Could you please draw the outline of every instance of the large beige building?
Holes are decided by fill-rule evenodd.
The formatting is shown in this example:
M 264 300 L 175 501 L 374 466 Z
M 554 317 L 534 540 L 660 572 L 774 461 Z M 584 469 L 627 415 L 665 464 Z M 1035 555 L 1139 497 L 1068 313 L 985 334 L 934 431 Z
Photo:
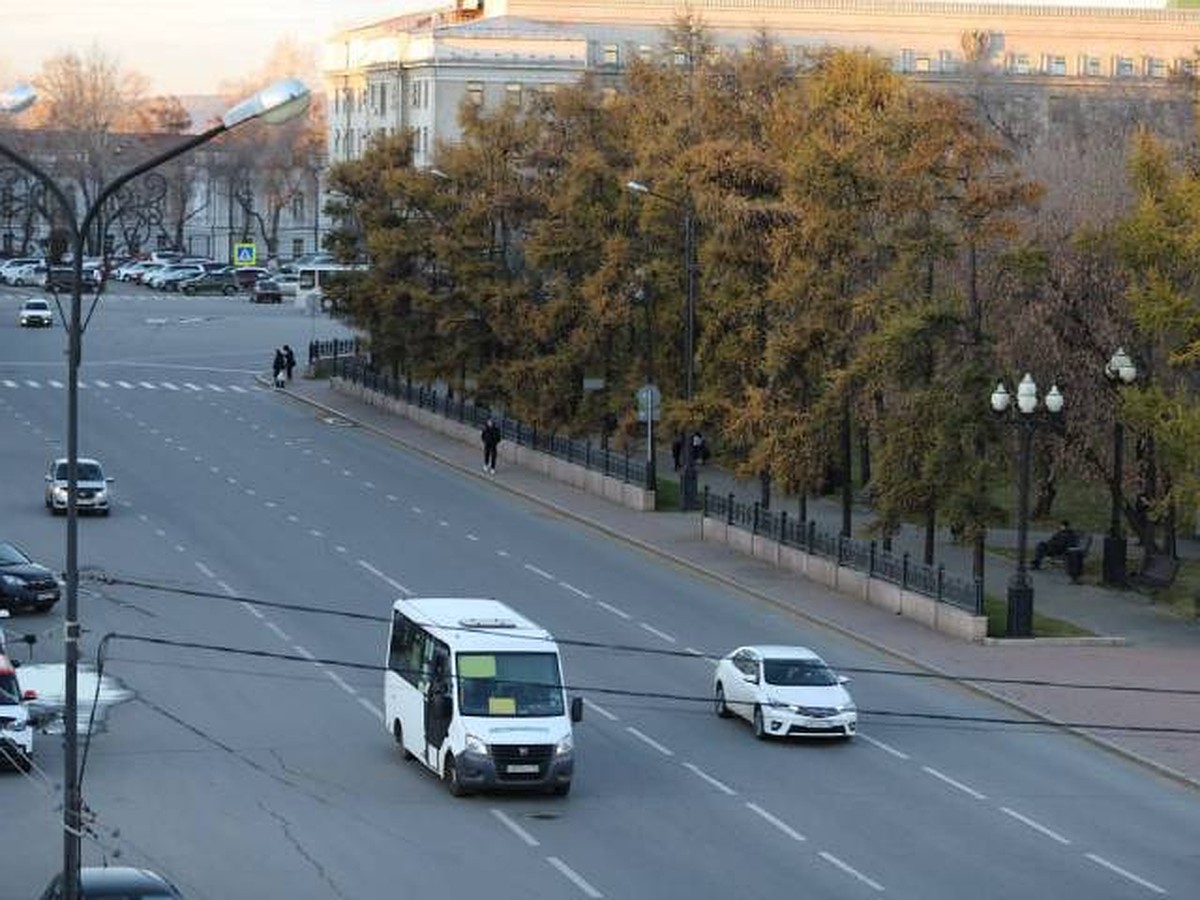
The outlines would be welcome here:
M 629 59 L 661 51 L 669 27 L 687 10 L 697 15 L 723 52 L 737 52 L 764 31 L 796 55 L 825 46 L 866 48 L 889 59 L 897 72 L 952 76 L 972 57 L 1013 78 L 1082 80 L 1094 85 L 1109 80 L 1151 82 L 1194 71 L 1200 38 L 1200 11 L 1150 7 L 1045 5 L 914 0 L 691 0 L 687 5 L 647 0 L 459 0 L 454 4 L 400 16 L 340 32 L 326 42 L 324 65 L 329 101 L 329 155 L 332 162 L 358 157 L 374 135 L 412 130 L 418 165 L 431 165 L 436 143 L 457 138 L 457 109 L 465 101 L 491 106 L 504 102 L 522 103 L 529 93 L 576 81 L 586 70 L 619 78 Z

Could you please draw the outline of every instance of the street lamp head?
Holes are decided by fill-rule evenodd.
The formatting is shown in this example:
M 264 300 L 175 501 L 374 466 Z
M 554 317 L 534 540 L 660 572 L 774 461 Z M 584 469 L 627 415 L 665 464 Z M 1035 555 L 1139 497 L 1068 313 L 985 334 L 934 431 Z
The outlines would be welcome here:
M 21 83 L 0 92 L 0 113 L 15 114 L 23 111 L 35 102 L 37 98 L 36 90 L 30 85 L 26 83 Z
M 436 167 L 432 167 L 426 170 L 430 175 L 437 179 L 448 181 L 452 180 L 451 176 L 446 173 L 442 170 Z
M 1006 411 L 1010 402 L 1010 395 L 1006 389 L 1003 382 L 999 382 L 996 388 L 991 395 L 990 401 L 993 410 L 998 413 L 1002 413 Z
M 222 116 L 222 122 L 227 130 L 251 119 L 260 118 L 271 124 L 278 124 L 289 120 L 303 113 L 307 108 L 310 98 L 310 91 L 299 79 L 289 78 L 274 83 L 232 107 Z
M 1061 412 L 1064 404 L 1064 398 L 1057 385 L 1053 385 L 1045 397 L 1045 404 L 1048 411 L 1052 414 L 1057 414 Z
M 646 194 L 650 193 L 649 187 L 643 183 L 635 180 L 626 181 L 626 188 L 631 191 L 637 193 L 642 193 Z
M 1118 348 L 1106 365 L 1105 374 L 1111 380 L 1127 384 L 1132 383 L 1137 378 L 1137 369 L 1132 360 L 1123 348 Z
M 1018 385 L 1017 394 L 1017 406 L 1020 412 L 1027 415 L 1035 411 L 1038 403 L 1037 394 L 1037 387 L 1030 373 L 1026 373 Z

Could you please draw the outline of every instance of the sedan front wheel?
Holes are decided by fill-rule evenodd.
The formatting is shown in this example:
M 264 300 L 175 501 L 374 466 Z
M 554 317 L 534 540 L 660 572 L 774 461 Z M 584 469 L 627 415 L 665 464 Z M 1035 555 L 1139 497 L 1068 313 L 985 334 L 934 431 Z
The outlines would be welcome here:
M 767 736 L 762 711 L 760 706 L 756 705 L 753 712 L 753 729 L 755 737 L 763 741 Z
M 731 712 L 726 702 L 723 686 L 718 683 L 715 692 L 715 712 L 718 717 L 723 718 L 730 718 Z

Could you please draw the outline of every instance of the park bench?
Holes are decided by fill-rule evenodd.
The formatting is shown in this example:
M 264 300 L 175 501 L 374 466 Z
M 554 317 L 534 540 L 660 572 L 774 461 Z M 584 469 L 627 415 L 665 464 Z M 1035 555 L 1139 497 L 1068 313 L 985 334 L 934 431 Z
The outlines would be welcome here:
M 1091 534 L 1087 533 L 1077 532 L 1076 541 L 1063 554 L 1046 554 L 1045 562 L 1061 562 L 1072 583 L 1078 583 L 1082 575 L 1085 561 L 1090 550 L 1093 539 Z

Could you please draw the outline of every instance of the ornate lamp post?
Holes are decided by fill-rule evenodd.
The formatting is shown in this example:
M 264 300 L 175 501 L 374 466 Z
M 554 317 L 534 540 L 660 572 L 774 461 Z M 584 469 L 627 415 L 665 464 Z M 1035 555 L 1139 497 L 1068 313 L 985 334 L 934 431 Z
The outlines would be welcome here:
M 1017 568 L 1009 584 L 1007 595 L 1008 606 L 1006 632 L 1009 637 L 1032 637 L 1033 589 L 1026 566 L 1027 549 L 1032 435 L 1039 426 L 1051 422 L 1062 410 L 1064 398 L 1055 385 L 1045 394 L 1041 411 L 1036 384 L 1030 374 L 1026 373 L 1019 384 L 1017 391 L 1016 408 L 1011 412 L 1011 422 L 1017 429 L 1019 438 L 1018 529 Z M 1009 413 L 1011 397 L 1001 381 L 997 386 L 990 399 L 992 409 L 999 415 Z
M 1111 515 L 1109 532 L 1104 541 L 1103 564 L 1103 580 L 1105 584 L 1117 586 L 1126 584 L 1127 542 L 1123 527 L 1122 504 L 1124 433 L 1124 426 L 1118 409 L 1114 419 L 1113 474 L 1110 485 L 1111 497 Z M 1138 375 L 1136 366 L 1123 348 L 1118 348 L 1105 366 L 1104 375 L 1116 388 L 1133 383 Z
M 697 225 L 695 213 L 691 202 L 656 192 L 642 182 L 628 181 L 625 187 L 632 192 L 652 196 L 681 210 L 683 215 L 684 235 L 685 299 L 684 371 L 684 399 L 691 400 L 694 388 L 694 355 L 695 317 L 698 290 Z M 681 505 L 684 510 L 697 509 L 697 475 L 695 455 L 692 448 L 690 435 L 685 434 L 683 450 L 683 473 L 681 481 Z
M 86 238 L 108 200 L 131 180 L 248 121 L 259 118 L 270 123 L 284 122 L 307 109 L 309 90 L 294 78 L 273 84 L 228 110 L 219 124 L 132 168 L 101 189 L 80 219 L 65 192 L 49 174 L 21 154 L 0 143 L 0 154 L 35 177 L 56 200 L 70 232 L 73 271 L 68 339 L 67 503 L 66 530 L 66 607 L 64 617 L 64 706 L 63 895 L 66 900 L 78 900 L 82 799 L 78 776 L 78 708 L 77 685 L 80 629 L 78 610 L 78 513 L 76 503 L 78 468 L 78 375 L 81 358 L 83 324 L 82 320 L 83 264 Z M 36 101 L 36 92 L 25 84 L 0 92 L 0 112 L 19 112 Z

